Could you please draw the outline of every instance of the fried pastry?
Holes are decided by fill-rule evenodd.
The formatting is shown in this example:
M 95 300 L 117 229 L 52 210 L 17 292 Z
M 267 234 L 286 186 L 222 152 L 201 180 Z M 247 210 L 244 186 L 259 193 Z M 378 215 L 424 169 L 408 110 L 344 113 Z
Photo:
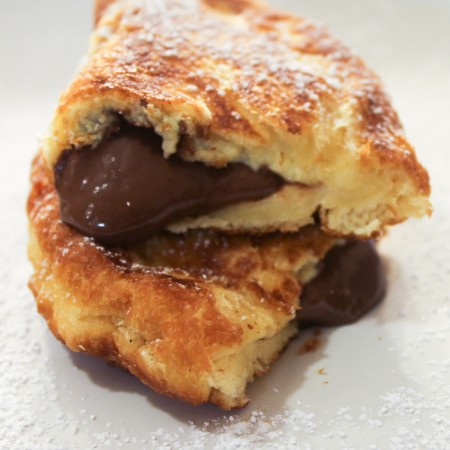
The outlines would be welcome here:
M 163 229 L 181 232 L 197 227 L 235 232 L 295 231 L 319 218 L 323 230 L 338 235 L 372 237 L 381 233 L 385 226 L 430 212 L 428 174 L 417 161 L 413 148 L 405 138 L 401 124 L 376 75 L 357 57 L 320 27 L 304 19 L 280 13 L 262 3 L 249 0 L 118 0 L 98 2 L 98 20 L 88 60 L 61 99 L 44 150 L 48 166 L 59 174 L 60 181 L 78 183 L 78 191 L 93 191 L 77 211 L 67 211 L 70 200 L 61 193 L 63 219 L 83 232 L 107 241 L 126 240 L 123 229 L 132 229 L 137 240 Z M 128 205 L 117 198 L 112 179 L 87 187 L 66 168 L 67 152 L 81 155 L 103 149 L 105 156 L 117 140 L 129 155 L 133 153 L 124 143 L 133 127 L 146 130 L 141 139 L 165 162 L 196 167 L 196 174 L 187 178 L 225 178 L 224 182 L 191 186 L 199 194 L 194 200 L 180 197 L 179 192 L 167 198 L 160 211 L 148 211 L 145 206 L 170 189 L 166 184 L 139 185 L 143 206 Z M 92 210 L 92 196 L 102 195 L 102 204 L 112 203 L 128 221 L 113 231 L 98 227 L 111 217 Z M 205 193 L 221 190 L 238 178 L 248 180 L 247 185 L 212 202 Z M 128 183 L 127 174 L 114 172 L 117 185 Z M 157 223 L 150 226 L 146 222 L 150 213 Z
M 430 213 L 428 174 L 420 164 L 378 79 L 362 61 L 315 23 L 275 11 L 263 3 L 250 0 L 100 0 L 96 2 L 95 28 L 88 60 L 62 96 L 47 139 L 33 165 L 32 186 L 28 204 L 30 227 L 29 256 L 36 270 L 30 282 L 39 309 L 54 334 L 72 350 L 90 353 L 123 367 L 157 391 L 196 404 L 212 402 L 227 410 L 247 404 L 246 386 L 256 376 L 265 372 L 296 333 L 296 315 L 301 324 L 337 325 L 354 321 L 380 301 L 386 288 L 382 265 L 372 245 L 352 239 L 379 236 L 386 226 Z
M 56 193 L 41 160 L 37 159 L 34 164 L 31 193 L 28 204 L 30 223 L 29 255 L 36 271 L 29 284 L 35 296 L 39 312 L 44 316 L 52 332 L 73 351 L 90 353 L 124 367 L 158 392 L 177 397 L 193 404 L 212 402 L 225 409 L 241 407 L 247 403 L 246 386 L 255 376 L 264 373 L 296 333 L 295 317 L 301 287 L 321 258 L 336 240 L 312 226 L 288 235 L 276 234 L 254 237 L 248 235 L 230 236 L 202 230 L 194 230 L 180 235 L 164 232 L 131 249 L 106 249 L 67 226 L 61 221 Z

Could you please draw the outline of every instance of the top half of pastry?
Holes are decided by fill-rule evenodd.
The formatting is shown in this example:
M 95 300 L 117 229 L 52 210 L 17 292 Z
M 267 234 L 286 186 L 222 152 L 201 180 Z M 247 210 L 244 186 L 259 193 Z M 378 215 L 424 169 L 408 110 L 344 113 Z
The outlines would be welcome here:
M 97 3 L 97 20 L 88 59 L 60 100 L 44 151 L 49 167 L 54 169 L 70 153 L 88 149 L 92 153 L 121 134 L 121 129 L 146 128 L 157 137 L 161 157 L 182 159 L 184 163 L 213 167 L 219 172 L 235 165 L 246 166 L 254 173 L 263 170 L 280 180 L 276 188 L 257 198 L 242 198 L 210 210 L 178 216 L 166 226 L 175 231 L 205 227 L 236 231 L 293 231 L 319 217 L 325 230 L 336 234 L 369 237 L 379 234 L 386 225 L 398 223 L 410 217 L 420 217 L 430 212 L 428 174 L 417 161 L 414 150 L 405 137 L 401 124 L 378 78 L 359 58 L 321 27 L 304 19 L 281 13 L 262 3 L 249 0 L 104 0 Z

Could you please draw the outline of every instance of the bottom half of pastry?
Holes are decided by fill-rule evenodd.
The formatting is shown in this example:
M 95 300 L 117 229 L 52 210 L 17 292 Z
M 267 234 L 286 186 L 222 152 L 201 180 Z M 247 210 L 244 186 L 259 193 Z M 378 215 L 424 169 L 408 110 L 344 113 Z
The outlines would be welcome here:
M 296 233 L 275 233 L 262 236 L 228 235 L 197 229 L 183 234 L 160 233 L 144 243 L 126 248 L 106 248 L 65 225 L 60 218 L 57 195 L 41 161 L 38 157 L 33 165 L 31 194 L 28 203 L 30 226 L 29 255 L 34 267 L 30 286 L 35 296 L 38 310 L 44 317 L 54 335 L 74 351 L 92 354 L 125 368 L 156 391 L 195 404 L 211 402 L 225 409 L 241 407 L 247 403 L 246 387 L 254 377 L 266 371 L 296 333 L 300 294 L 304 285 L 314 277 L 326 253 L 342 244 L 337 239 L 326 235 L 316 227 L 309 226 Z

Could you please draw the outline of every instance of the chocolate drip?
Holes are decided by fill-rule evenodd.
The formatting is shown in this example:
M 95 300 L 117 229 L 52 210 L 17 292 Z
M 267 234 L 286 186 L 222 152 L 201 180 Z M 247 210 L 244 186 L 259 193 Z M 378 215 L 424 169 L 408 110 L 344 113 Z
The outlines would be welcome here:
M 205 214 L 239 202 L 263 199 L 278 190 L 284 183 L 282 178 L 265 168 L 255 171 L 243 164 L 235 163 L 221 169 L 209 167 L 201 163 L 184 161 L 177 154 L 165 159 L 162 152 L 162 139 L 151 129 L 132 126 L 124 123 L 118 132 L 103 139 L 96 148 L 86 147 L 75 150 L 71 149 L 64 152 L 55 167 L 55 184 L 59 197 L 62 220 L 84 234 L 95 238 L 101 243 L 115 245 L 128 245 L 148 238 L 171 223 L 186 217 Z
M 355 322 L 380 302 L 386 293 L 386 279 L 383 265 L 374 245 L 368 242 L 354 241 L 344 245 L 334 247 L 325 257 L 321 271 L 315 278 L 304 286 L 300 301 L 301 309 L 297 316 L 301 327 L 314 325 L 323 326 L 337 326 Z

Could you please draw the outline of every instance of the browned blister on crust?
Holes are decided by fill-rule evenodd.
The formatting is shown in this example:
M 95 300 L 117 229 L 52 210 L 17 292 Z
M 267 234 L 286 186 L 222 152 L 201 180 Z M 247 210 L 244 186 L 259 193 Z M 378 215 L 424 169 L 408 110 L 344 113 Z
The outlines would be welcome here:
M 420 217 L 430 212 L 428 174 L 418 162 L 412 147 L 405 137 L 401 124 L 378 78 L 361 60 L 320 26 L 305 19 L 278 12 L 262 3 L 249 0 L 117 0 L 98 4 L 99 20 L 93 36 L 90 58 L 61 99 L 45 149 L 48 165 L 53 166 L 64 149 L 96 144 L 121 117 L 138 126 L 152 127 L 162 136 L 165 156 L 178 152 L 184 159 L 221 167 L 232 162 L 240 162 L 255 168 L 266 166 L 289 182 L 282 190 L 263 200 L 234 205 L 210 214 L 177 222 L 169 228 L 178 233 L 194 228 L 212 228 L 235 232 L 295 231 L 312 221 L 312 216 L 318 212 L 324 230 L 339 235 L 368 237 L 380 234 L 384 227 L 412 217 Z
M 304 272 L 310 270 L 336 241 L 311 226 L 296 234 L 275 234 L 262 237 L 230 236 L 199 230 L 182 235 L 163 233 L 132 249 L 106 249 L 61 223 L 56 193 L 41 158 L 37 158 L 33 165 L 32 188 L 28 203 L 30 226 L 29 256 L 36 270 L 29 284 L 35 296 L 38 309 L 47 321 L 52 332 L 72 350 L 90 353 L 122 366 L 157 391 L 196 404 L 211 402 L 227 409 L 244 406 L 248 400 L 245 391 L 247 383 L 267 370 L 296 332 L 294 321 Z

